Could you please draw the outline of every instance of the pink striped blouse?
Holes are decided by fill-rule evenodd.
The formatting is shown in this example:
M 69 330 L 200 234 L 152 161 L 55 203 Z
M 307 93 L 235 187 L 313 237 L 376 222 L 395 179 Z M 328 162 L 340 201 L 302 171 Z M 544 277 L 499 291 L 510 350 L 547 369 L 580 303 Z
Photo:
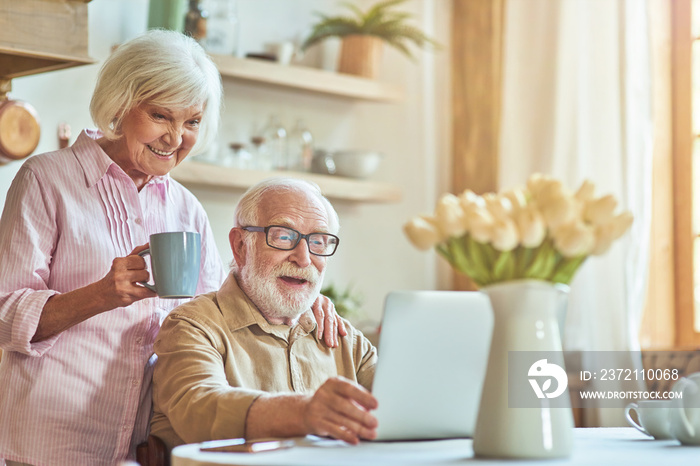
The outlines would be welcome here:
M 0 222 L 0 347 L 5 350 L 0 367 L 0 458 L 34 464 L 73 465 L 111 465 L 133 454 L 136 445 L 146 437 L 151 406 L 150 382 L 154 360 L 153 343 L 161 323 L 170 310 L 184 301 L 152 298 L 97 315 L 43 342 L 31 344 L 43 306 L 50 296 L 90 284 L 102 278 L 109 271 L 113 258 L 127 255 L 134 247 L 147 243 L 150 234 L 167 231 L 199 231 L 202 235 L 202 264 L 197 294 L 218 289 L 226 275 L 204 210 L 193 195 L 169 176 L 155 177 L 139 192 L 132 181 L 101 149 L 95 141 L 97 133 L 83 131 L 72 147 L 30 158 L 21 168 L 11 186 Z

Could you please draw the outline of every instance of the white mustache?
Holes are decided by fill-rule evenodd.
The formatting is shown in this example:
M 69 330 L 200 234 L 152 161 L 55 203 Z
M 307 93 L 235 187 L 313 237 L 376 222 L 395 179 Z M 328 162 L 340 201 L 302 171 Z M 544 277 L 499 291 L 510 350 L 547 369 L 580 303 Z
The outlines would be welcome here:
M 304 268 L 298 267 L 288 262 L 285 262 L 276 267 L 274 271 L 275 275 L 279 277 L 282 276 L 289 276 L 306 280 L 312 284 L 315 284 L 319 279 L 319 272 L 311 266 Z

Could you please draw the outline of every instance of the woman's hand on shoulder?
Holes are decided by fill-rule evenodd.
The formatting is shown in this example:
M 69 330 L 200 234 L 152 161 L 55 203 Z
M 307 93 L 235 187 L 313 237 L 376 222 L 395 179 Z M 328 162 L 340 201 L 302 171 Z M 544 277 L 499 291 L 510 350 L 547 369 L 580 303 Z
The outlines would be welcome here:
M 148 282 L 150 275 L 146 268 L 146 264 L 145 259 L 137 254 L 148 248 L 148 244 L 136 247 L 128 256 L 115 258 L 112 263 L 110 270 L 98 283 L 103 298 L 106 302 L 108 309 L 127 306 L 135 302 L 143 299 L 158 296 L 155 292 L 137 283 L 140 282 Z
M 326 296 L 320 294 L 312 306 L 312 310 L 317 324 L 317 333 L 320 338 L 325 341 L 326 345 L 333 348 L 338 346 L 338 335 L 343 336 L 347 336 L 347 331 L 344 323 L 336 311 L 333 302 Z

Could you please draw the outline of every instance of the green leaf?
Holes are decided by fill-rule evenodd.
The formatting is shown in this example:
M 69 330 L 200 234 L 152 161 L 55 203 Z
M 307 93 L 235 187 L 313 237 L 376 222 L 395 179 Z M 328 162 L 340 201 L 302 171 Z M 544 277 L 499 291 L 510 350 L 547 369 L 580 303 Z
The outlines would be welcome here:
M 475 271 L 474 272 L 476 278 L 472 277 L 476 281 L 482 283 L 487 283 L 493 281 L 493 266 L 496 259 L 495 255 L 495 251 L 491 245 L 475 241 L 470 235 L 465 235 L 465 239 L 468 253 L 473 262 Z
M 440 44 L 426 36 L 420 29 L 411 25 L 403 23 L 392 23 L 387 25 L 388 27 L 388 34 L 395 36 L 404 38 L 413 42 L 416 46 L 421 47 L 431 46 L 439 49 Z
M 523 278 L 533 278 L 547 280 L 556 266 L 557 262 L 557 253 L 550 241 L 546 239 L 534 253 L 534 258 L 523 274 Z
M 471 278 L 476 284 L 481 284 L 483 279 L 478 266 L 478 262 L 475 262 L 473 257 L 470 257 L 467 248 L 466 235 L 460 238 L 449 238 L 446 243 L 441 244 L 436 248 L 440 254 L 448 260 L 455 270 Z
M 403 3 L 407 0 L 385 0 L 387 1 L 380 2 L 371 7 L 364 16 L 364 22 L 365 24 L 373 18 L 377 16 L 381 16 L 390 8 L 401 3 Z
M 523 277 L 525 275 L 525 271 L 531 266 L 536 256 L 536 248 L 526 248 L 519 245 L 515 252 L 516 259 L 515 270 L 515 276 L 519 277 Z
M 493 266 L 493 276 L 496 281 L 503 281 L 513 279 L 515 270 L 515 260 L 514 255 L 509 251 L 501 251 Z
M 549 279 L 551 281 L 557 283 L 569 284 L 578 268 L 584 263 L 587 257 L 585 255 L 572 258 L 564 258 L 552 273 Z
M 455 262 L 454 258 L 446 244 L 441 244 L 436 247 L 437 252 L 456 270 L 461 273 L 467 273 L 459 269 L 459 265 Z
M 341 316 L 346 318 L 354 316 L 358 314 L 362 306 L 364 300 L 361 294 L 355 291 L 352 284 L 345 289 L 341 290 L 333 284 L 330 284 L 322 289 L 321 289 L 320 293 L 329 298 L 333 303 L 337 313 Z
M 361 27 L 353 18 L 344 17 L 326 18 L 323 21 L 315 26 L 307 39 L 300 45 L 300 50 L 304 51 L 311 46 L 327 38 L 336 36 L 340 37 L 352 34 L 360 33 Z
M 461 271 L 467 275 L 471 275 L 472 271 L 472 265 L 464 248 L 464 243 L 457 238 L 450 238 L 448 241 L 448 246 L 450 254 L 457 268 Z
M 355 15 L 353 16 L 339 16 L 331 17 L 318 13 L 319 22 L 314 25 L 310 34 L 301 44 L 300 50 L 303 51 L 315 44 L 330 37 L 342 37 L 354 34 L 374 35 L 383 39 L 389 45 L 397 49 L 408 57 L 413 58 L 408 45 L 411 43 L 420 48 L 431 46 L 438 49 L 439 44 L 424 34 L 420 29 L 405 22 L 412 17 L 411 13 L 391 11 L 389 9 L 407 0 L 387 0 L 375 4 L 364 14 L 355 4 L 348 2 L 341 3 Z
M 415 61 L 413 55 L 408 48 L 408 47 L 405 46 L 401 40 L 392 38 L 384 38 L 385 41 L 390 45 L 396 48 L 411 59 Z
M 470 243 L 474 245 L 483 256 L 483 266 L 486 268 L 493 269 L 495 263 L 499 252 L 489 243 L 482 243 L 475 240 L 470 236 L 469 239 Z
M 355 4 L 351 2 L 342 2 L 341 5 L 344 6 L 354 12 L 356 16 L 359 23 L 362 23 L 364 20 L 364 14 L 360 8 Z
M 445 244 L 441 243 L 435 247 L 436 251 L 452 265 L 454 266 L 452 259 L 447 248 Z

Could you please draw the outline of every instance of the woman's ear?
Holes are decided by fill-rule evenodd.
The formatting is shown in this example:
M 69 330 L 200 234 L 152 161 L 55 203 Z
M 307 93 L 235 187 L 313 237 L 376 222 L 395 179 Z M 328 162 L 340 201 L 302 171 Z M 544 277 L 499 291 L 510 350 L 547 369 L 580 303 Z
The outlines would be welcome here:
M 243 236 L 245 231 L 237 227 L 235 227 L 230 230 L 229 235 L 229 240 L 234 259 L 239 269 L 245 265 L 247 249 L 245 243 Z

